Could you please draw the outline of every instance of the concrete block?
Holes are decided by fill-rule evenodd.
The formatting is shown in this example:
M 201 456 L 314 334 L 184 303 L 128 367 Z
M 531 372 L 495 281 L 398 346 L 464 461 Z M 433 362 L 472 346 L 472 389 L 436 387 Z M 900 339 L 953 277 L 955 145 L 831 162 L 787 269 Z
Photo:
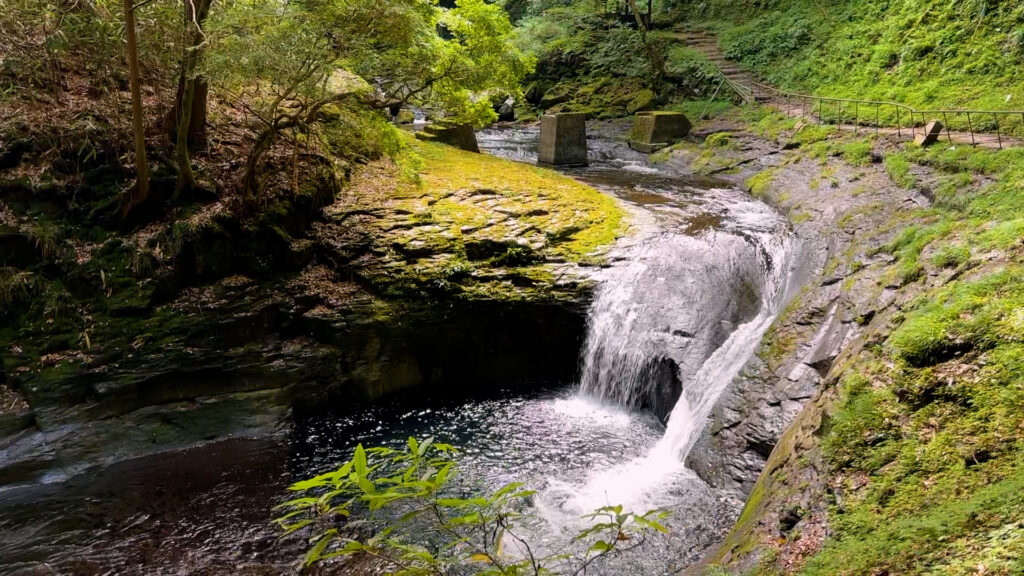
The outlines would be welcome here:
M 544 115 L 541 119 L 540 138 L 538 152 L 538 163 L 557 166 L 586 166 L 588 162 L 585 121 L 585 113 L 560 113 L 551 115 Z
M 657 150 L 668 146 L 687 135 L 692 127 L 691 121 L 683 114 L 676 112 L 640 112 L 634 118 L 634 122 L 629 139 L 629 144 L 632 149 L 645 153 L 651 153 Z
M 922 132 L 918 133 L 914 140 L 914 144 L 923 147 L 929 146 L 937 142 L 944 128 L 941 122 L 936 120 L 927 124 L 924 128 Z

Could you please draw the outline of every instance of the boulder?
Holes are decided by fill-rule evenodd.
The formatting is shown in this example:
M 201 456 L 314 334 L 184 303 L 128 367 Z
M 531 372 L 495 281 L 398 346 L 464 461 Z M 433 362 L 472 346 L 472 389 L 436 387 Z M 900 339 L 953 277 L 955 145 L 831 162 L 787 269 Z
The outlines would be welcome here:
M 395 116 L 395 122 L 398 124 L 413 124 L 415 121 L 415 113 L 411 110 L 405 109 L 401 109 Z
M 648 110 L 654 107 L 656 103 L 656 97 L 653 91 L 649 89 L 643 89 L 638 92 L 627 105 L 627 112 L 631 114 L 641 111 Z
M 524 91 L 524 97 L 526 102 L 534 106 L 539 106 L 543 97 L 547 90 L 544 86 L 534 81 L 533 83 L 529 84 Z
M 440 123 L 437 123 L 426 126 L 423 131 L 416 133 L 416 138 L 425 141 L 436 141 L 455 146 L 464 150 L 472 152 L 479 153 L 479 149 L 474 130 L 472 126 L 468 124 L 451 125 Z
M 648 394 L 641 407 L 651 410 L 663 425 L 666 425 L 673 409 L 682 393 L 682 383 L 679 376 L 679 367 L 673 359 L 666 357 L 652 359 L 643 369 L 643 380 L 649 384 Z
M 498 107 L 496 111 L 498 115 L 498 121 L 505 122 L 510 122 L 515 120 L 515 98 L 509 97 Z
M 544 115 L 541 119 L 540 137 L 538 153 L 538 163 L 557 166 L 587 166 L 587 147 L 585 121 L 586 115 L 582 113 L 558 113 L 560 114 Z
M 929 146 L 935 143 L 941 135 L 942 131 L 944 127 L 942 123 L 936 120 L 934 120 L 926 125 L 922 132 L 918 133 L 914 140 L 914 144 L 918 146 L 925 147 Z
M 565 84 L 557 84 L 544 93 L 539 102 L 540 107 L 546 109 L 559 104 L 567 102 L 572 99 L 573 93 L 572 86 Z
M 675 112 L 640 112 L 635 117 L 629 140 L 629 144 L 632 149 L 645 153 L 651 153 L 657 150 L 668 146 L 687 135 L 692 127 L 691 123 L 684 114 Z

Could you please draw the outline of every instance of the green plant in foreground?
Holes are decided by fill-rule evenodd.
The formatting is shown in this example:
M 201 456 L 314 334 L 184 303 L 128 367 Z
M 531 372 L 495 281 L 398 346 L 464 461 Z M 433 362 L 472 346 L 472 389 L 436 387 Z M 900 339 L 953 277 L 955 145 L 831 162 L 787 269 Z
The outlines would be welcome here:
M 524 512 L 534 492 L 515 482 L 491 493 L 459 498 L 449 484 L 456 472 L 452 446 L 410 437 L 404 449 L 356 447 L 352 458 L 333 471 L 294 484 L 288 489 L 302 495 L 276 506 L 283 514 L 274 520 L 286 535 L 307 530 L 310 544 L 302 562 L 307 566 L 331 558 L 360 555 L 384 565 L 389 574 L 404 576 L 441 576 L 466 573 L 496 575 L 582 574 L 598 560 L 639 548 L 650 534 L 667 531 L 660 522 L 668 513 L 656 509 L 640 514 L 624 512 L 622 506 L 605 506 L 583 517 L 591 524 L 576 534 L 564 552 L 541 554 L 524 536 L 532 519 Z

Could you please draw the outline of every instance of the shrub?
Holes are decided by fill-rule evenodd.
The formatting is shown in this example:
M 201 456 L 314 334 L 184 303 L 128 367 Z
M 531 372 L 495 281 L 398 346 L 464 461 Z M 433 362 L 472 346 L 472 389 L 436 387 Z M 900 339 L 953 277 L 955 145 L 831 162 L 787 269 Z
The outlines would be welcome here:
M 492 492 L 456 497 L 448 483 L 457 472 L 453 446 L 410 438 L 403 449 L 356 447 L 352 458 L 333 471 L 294 484 L 288 489 L 300 495 L 277 506 L 283 515 L 274 520 L 286 534 L 307 530 L 311 535 L 304 559 L 306 566 L 334 557 L 364 554 L 383 562 L 393 575 L 406 576 L 463 572 L 508 576 L 524 574 L 583 574 L 595 561 L 634 547 L 652 533 L 667 532 L 660 522 L 668 513 L 656 510 L 638 514 L 623 511 L 622 506 L 605 506 L 584 517 L 592 522 L 572 539 L 584 545 L 574 553 L 541 554 L 526 538 L 525 509 L 534 493 L 515 482 Z M 526 552 L 515 557 L 501 553 L 507 539 Z

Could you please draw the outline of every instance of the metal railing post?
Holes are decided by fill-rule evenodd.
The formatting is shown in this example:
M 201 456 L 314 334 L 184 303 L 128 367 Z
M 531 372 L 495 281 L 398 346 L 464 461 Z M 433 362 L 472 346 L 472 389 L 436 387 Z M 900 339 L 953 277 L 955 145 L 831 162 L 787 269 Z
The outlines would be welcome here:
M 719 92 L 721 88 L 725 81 L 724 75 L 715 91 L 704 108 L 698 120 L 699 121 L 703 120 L 705 114 Z
M 814 121 L 816 112 L 818 124 L 835 124 L 840 129 L 845 129 L 845 104 L 854 103 L 854 112 L 852 125 L 854 133 L 859 135 L 861 123 L 860 104 L 875 107 L 875 134 L 880 136 L 882 127 L 881 110 L 882 106 L 894 106 L 896 114 L 895 125 L 898 138 L 903 139 L 904 110 L 909 117 L 909 125 L 912 139 L 917 140 L 917 124 L 919 114 L 923 127 L 927 125 L 927 115 L 939 116 L 943 120 L 948 143 L 954 144 L 949 116 L 951 114 L 958 118 L 966 114 L 971 146 L 985 145 L 985 140 L 979 142 L 974 130 L 972 114 L 992 114 L 999 150 L 1003 150 L 1002 127 L 999 121 L 999 115 L 1008 115 L 1011 127 L 1008 134 L 1012 134 L 1013 119 L 1019 114 L 1024 124 L 1024 111 L 1012 110 L 989 111 L 983 110 L 949 109 L 918 110 L 898 102 L 826 97 L 782 90 L 756 82 L 746 85 L 735 83 L 719 70 L 722 79 L 702 112 L 700 119 L 704 118 L 723 85 L 728 85 L 747 103 L 758 103 L 758 99 L 763 98 L 770 101 L 770 105 L 777 109 L 782 108 L 789 117 L 796 116 Z M 835 116 L 826 118 L 825 101 L 836 103 L 837 108 Z M 891 126 L 890 119 L 886 117 L 887 131 Z M 864 122 L 870 128 L 870 115 Z M 1017 145 L 1016 141 L 1010 138 L 1011 145 Z M 922 127 L 922 134 L 927 135 Z

